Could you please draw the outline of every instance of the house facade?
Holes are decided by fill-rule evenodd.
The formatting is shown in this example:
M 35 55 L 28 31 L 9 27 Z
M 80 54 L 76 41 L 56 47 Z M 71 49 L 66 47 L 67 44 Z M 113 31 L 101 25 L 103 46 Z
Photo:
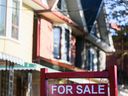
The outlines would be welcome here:
M 43 64 L 50 67 L 52 67 L 51 68 L 57 65 L 58 68 L 58 64 L 57 62 L 61 63 L 60 66 L 60 70 L 66 67 L 67 68 L 76 69 L 72 67 L 75 67 L 94 71 L 94 69 L 97 70 L 103 70 L 105 69 L 105 52 L 112 52 L 116 51 L 114 49 L 112 40 L 111 35 L 107 30 L 105 19 L 103 6 L 103 2 L 101 1 L 97 3 L 92 1 L 90 2 L 93 2 L 96 8 L 96 12 L 93 17 L 89 16 L 93 13 L 89 12 L 92 11 L 91 8 L 93 6 L 89 6 L 90 10 L 88 11 L 88 17 L 86 15 L 86 11 L 84 11 L 84 7 L 88 7 L 81 4 L 85 3 L 85 4 L 91 1 L 84 2 L 76 0 L 74 0 L 72 5 L 72 0 L 61 0 L 63 1 L 56 0 L 47 0 L 47 4 L 43 4 L 48 6 L 49 8 L 45 7 L 47 8 L 41 10 L 39 9 L 35 11 L 37 15 L 36 14 L 37 19 L 34 24 L 35 28 L 36 28 L 34 31 L 36 40 L 33 45 L 34 50 L 33 59 L 36 62 L 46 62 L 49 64 Z M 94 67 L 93 60 L 96 62 L 96 68 L 92 68 L 90 67 Z M 87 18 L 93 18 L 90 23 Z M 54 1 L 54 6 L 49 5 L 53 1 Z M 36 0 L 36 4 L 40 4 L 38 0 Z M 98 67 L 99 63 L 104 65 L 102 66 L 102 65 Z M 91 25 L 91 29 L 87 28 Z M 38 46 L 35 49 L 34 46 Z M 51 62 L 55 62 L 52 65 Z M 104 68 L 100 68 L 101 66 L 104 67 Z M 49 43 L 44 43 L 47 42 Z
M 103 3 L 102 1 L 98 2 L 97 11 L 97 12 L 93 18 L 93 20 L 87 24 L 86 23 L 87 17 L 84 17 L 86 13 L 87 12 L 83 10 L 85 6 L 81 4 L 83 2 L 76 0 L 47 0 L 47 4 L 43 4 L 48 6 L 49 7 L 43 6 L 46 8 L 44 9 L 39 9 L 35 11 L 36 17 L 37 17 L 34 24 L 34 29 L 35 27 L 34 34 L 33 51 L 33 62 L 37 63 L 41 63 L 40 64 L 59 71 L 86 71 L 84 70 L 93 71 L 101 71 L 106 69 L 106 53 L 113 52 L 115 51 L 110 33 L 108 32 L 104 14 Z M 37 0 L 36 1 L 36 3 L 38 4 L 42 3 Z M 51 4 L 51 1 L 54 6 L 48 5 Z M 88 30 L 89 25 L 92 28 Z M 95 1 L 94 5 L 96 6 L 97 4 Z M 93 13 L 88 13 L 88 15 L 89 15 Z M 91 8 L 93 6 L 90 6 L 90 10 Z
M 1 96 L 8 96 L 10 93 L 10 96 L 39 96 L 40 92 L 40 79 L 39 81 L 40 73 L 35 70 L 40 70 L 40 68 L 48 68 L 51 72 L 56 71 L 83 71 L 87 70 L 92 71 L 100 71 L 106 69 L 106 52 L 114 52 L 114 49 L 111 38 L 111 34 L 107 31 L 104 14 L 103 4 L 102 0 L 99 0 L 99 2 L 91 0 L 86 0 L 84 3 L 83 0 L 77 1 L 79 0 L 18 0 L 1 0 L 0 3 L 1 4 L 0 11 L 1 16 L 0 19 L 0 68 L 1 66 L 0 73 L 0 80 L 0 92 Z M 91 10 L 94 5 L 96 9 L 93 17 L 89 18 L 93 11 Z M 93 6 L 83 6 L 87 4 L 92 2 Z M 85 11 L 86 8 L 89 8 L 89 10 Z M 88 15 L 86 16 L 86 12 Z

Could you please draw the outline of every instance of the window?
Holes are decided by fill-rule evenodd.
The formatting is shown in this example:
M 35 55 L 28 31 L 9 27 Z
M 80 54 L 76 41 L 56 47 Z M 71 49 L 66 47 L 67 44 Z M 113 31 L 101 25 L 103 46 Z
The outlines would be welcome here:
M 70 46 L 69 41 L 70 43 L 70 39 L 69 35 L 70 37 L 69 30 L 65 29 L 64 30 L 62 34 L 61 43 L 62 47 L 61 45 L 61 54 L 62 52 L 61 58 L 62 60 L 69 61 L 69 50 Z
M 19 34 L 19 14 L 20 6 L 18 5 L 20 5 L 18 0 L 12 0 L 12 9 L 13 7 L 12 12 L 12 32 L 11 37 L 15 39 L 20 39 L 18 38 Z
M 19 38 L 19 18 L 20 14 L 21 0 L 0 0 L 0 36 L 6 36 L 8 38 L 12 38 L 18 40 Z
M 67 6 L 66 5 L 66 1 L 64 0 L 59 0 L 57 4 L 57 6 L 58 10 L 63 11 L 61 12 L 65 15 L 68 15 Z
M 60 46 L 61 48 L 61 28 L 59 27 L 54 27 L 53 31 L 54 33 L 54 50 L 53 55 L 54 53 L 54 58 L 59 59 L 60 59 L 61 55 L 60 52 L 61 54 Z
M 63 28 L 59 27 L 54 27 L 53 31 L 54 33 L 54 50 L 53 55 L 54 53 L 54 58 L 59 59 L 66 61 L 69 61 L 70 56 L 69 58 L 70 55 L 69 54 L 70 49 L 69 51 L 70 47 L 70 34 L 69 30 L 62 27 Z
M 6 0 L 0 0 L 0 36 L 5 36 L 6 35 L 5 32 L 5 23 L 6 19 L 5 21 L 6 17 Z
M 97 71 L 98 69 L 98 63 L 97 65 L 98 62 L 96 50 L 90 47 L 87 51 L 87 62 L 86 69 L 92 71 Z

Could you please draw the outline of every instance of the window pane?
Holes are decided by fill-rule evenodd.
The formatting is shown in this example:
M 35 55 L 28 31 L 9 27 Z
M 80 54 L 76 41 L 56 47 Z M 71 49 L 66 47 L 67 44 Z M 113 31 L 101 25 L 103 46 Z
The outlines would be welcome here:
M 13 0 L 12 5 L 13 6 L 12 13 L 12 38 L 18 39 L 18 37 L 19 31 L 18 33 L 19 29 L 19 14 L 20 8 L 19 1 L 17 0 Z
M 57 4 L 58 11 L 59 10 L 61 10 L 64 15 L 68 15 L 68 11 L 67 13 L 68 9 L 67 11 L 66 1 L 64 0 L 59 0 Z
M 69 49 L 70 45 L 69 47 L 70 42 L 69 38 L 70 34 L 69 35 L 69 30 L 65 29 L 66 30 L 62 32 L 61 41 L 62 41 L 61 44 L 61 48 L 62 52 L 61 57 L 62 60 L 69 61 Z
M 53 33 L 54 31 L 54 50 L 53 55 L 54 53 L 54 58 L 59 59 L 61 58 L 60 54 L 60 50 L 61 36 L 61 29 L 59 27 L 55 27 L 57 28 L 54 28 Z
M 53 29 L 54 35 L 54 50 L 53 55 L 54 53 L 54 58 L 59 59 L 66 61 L 69 61 L 69 54 L 70 40 L 70 34 L 69 30 L 66 29 L 62 31 L 63 30 L 59 27 L 54 27 L 54 31 Z
M 5 36 L 5 26 L 6 12 L 6 0 L 0 0 L 0 36 Z

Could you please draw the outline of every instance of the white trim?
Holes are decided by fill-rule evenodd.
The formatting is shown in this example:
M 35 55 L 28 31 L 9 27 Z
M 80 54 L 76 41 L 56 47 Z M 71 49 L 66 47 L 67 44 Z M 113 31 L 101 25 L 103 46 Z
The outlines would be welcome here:
M 1 41 L 2 40 L 6 40 L 11 41 L 15 43 L 20 44 L 20 41 L 18 40 L 12 39 L 14 38 L 9 38 L 6 36 L 0 36 Z
M 19 31 L 18 36 L 19 34 L 18 39 L 19 43 L 21 40 L 21 28 L 22 30 L 21 26 L 21 22 L 22 14 L 22 10 L 20 10 L 19 15 Z M 20 1 L 20 9 L 22 9 L 22 0 L 18 0 Z
M 23 0 L 23 4 L 24 3 L 32 8 L 32 9 L 37 10 L 43 10 L 44 8 L 43 3 L 42 5 L 36 2 L 36 0 Z
M 13 8 L 12 4 L 12 0 L 7 0 L 7 7 L 6 20 L 6 36 L 5 37 L 11 40 L 18 42 L 20 41 L 20 31 L 21 21 L 20 17 L 21 19 L 21 12 L 22 4 L 22 0 L 16 0 L 19 1 L 20 5 L 19 10 L 19 19 L 18 32 L 18 39 L 12 38 L 11 33 L 12 35 L 12 8 Z M 4 37 L 3 35 L 2 37 Z
M 12 20 L 11 16 L 12 6 L 9 5 L 13 5 L 12 4 L 11 0 L 7 0 L 7 7 L 6 20 L 6 37 L 10 38 L 11 32 L 11 20 Z
M 25 61 L 17 57 L 12 56 L 5 53 L 0 52 L 0 59 L 2 60 L 6 60 L 20 65 L 24 65 L 25 63 Z

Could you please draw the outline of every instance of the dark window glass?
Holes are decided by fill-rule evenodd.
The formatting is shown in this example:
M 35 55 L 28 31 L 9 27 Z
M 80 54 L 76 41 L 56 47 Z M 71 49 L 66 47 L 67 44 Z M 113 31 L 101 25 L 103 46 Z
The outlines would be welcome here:
M 69 30 L 65 29 L 62 34 L 62 41 L 61 39 L 62 43 L 61 41 L 62 48 L 61 46 L 62 52 L 62 54 L 61 57 L 62 55 L 61 59 L 67 61 L 69 61 L 69 52 L 70 42 L 69 38 L 70 40 L 69 36 L 70 38 Z
M 54 31 L 53 29 L 54 35 L 54 50 L 53 55 L 54 53 L 54 58 L 59 59 L 66 61 L 69 61 L 69 51 L 70 47 L 69 49 L 70 45 L 70 34 L 69 30 L 65 29 L 64 28 L 63 32 L 61 27 L 54 27 Z

